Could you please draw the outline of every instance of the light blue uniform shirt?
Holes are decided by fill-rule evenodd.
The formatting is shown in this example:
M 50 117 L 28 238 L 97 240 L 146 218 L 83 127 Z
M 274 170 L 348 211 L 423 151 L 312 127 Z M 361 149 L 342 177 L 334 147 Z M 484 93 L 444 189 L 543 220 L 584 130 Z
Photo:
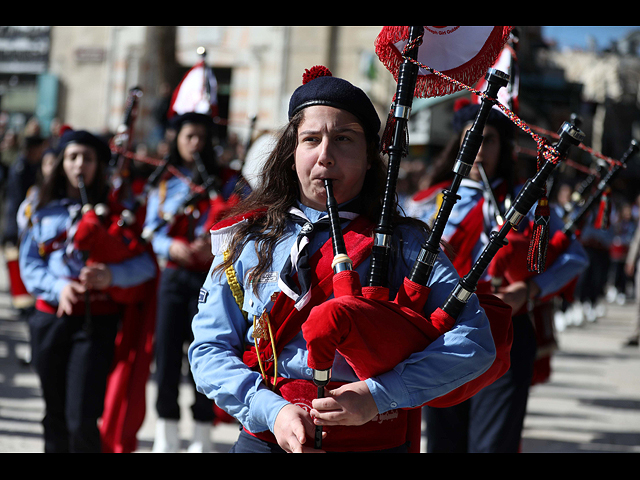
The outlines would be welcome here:
M 234 265 L 237 277 L 244 291 L 244 309 L 248 314 L 248 319 L 244 318 L 229 288 L 225 275 L 214 275 L 210 272 L 201 292 L 199 310 L 192 322 L 194 340 L 189 349 L 188 356 L 198 390 L 216 402 L 251 432 L 273 431 L 276 415 L 287 402 L 264 385 L 260 373 L 249 368 L 243 363 L 242 356 L 246 344 L 253 344 L 252 333 L 253 315 L 260 315 L 269 305 L 271 293 L 279 291 L 277 279 L 301 226 L 291 223 L 288 234 L 276 247 L 271 268 L 260 280 L 257 295 L 245 280 L 247 271 L 258 263 L 253 243 L 247 245 Z M 398 408 L 416 407 L 445 394 L 480 375 L 490 367 L 495 357 L 495 348 L 488 320 L 474 294 L 453 329 L 437 339 L 423 351 L 415 353 L 387 373 L 365 380 L 381 413 Z M 412 227 L 397 228 L 394 246 L 402 239 L 402 259 L 396 261 L 391 269 L 391 298 L 410 270 L 424 240 Z M 433 270 L 429 285 L 431 290 L 425 309 L 427 315 L 442 305 L 460 278 L 446 257 L 442 253 Z M 285 378 L 312 379 L 312 371 L 307 364 L 306 342 L 300 332 L 278 357 L 278 374 Z M 337 353 L 332 372 L 332 380 L 349 382 L 359 380 L 343 358 Z M 310 245 L 311 254 L 329 239 L 329 232 L 317 233 Z M 313 223 L 326 214 L 298 204 L 298 206 Z M 368 258 L 356 269 L 363 280 L 369 268 Z M 216 255 L 211 269 L 222 262 L 222 255 Z
M 19 250 L 20 273 L 25 286 L 30 293 L 52 305 L 57 305 L 63 288 L 73 279 L 77 279 L 84 264 L 82 253 L 74 249 L 69 239 L 60 247 L 43 258 L 39 252 L 39 245 L 48 243 L 65 231 L 72 232 L 72 223 L 80 207 L 80 203 L 65 199 L 53 201 L 33 214 L 31 227 L 26 229 Z M 112 285 L 125 288 L 142 284 L 156 275 L 156 267 L 153 259 L 147 252 L 117 264 L 108 264 L 112 277 Z

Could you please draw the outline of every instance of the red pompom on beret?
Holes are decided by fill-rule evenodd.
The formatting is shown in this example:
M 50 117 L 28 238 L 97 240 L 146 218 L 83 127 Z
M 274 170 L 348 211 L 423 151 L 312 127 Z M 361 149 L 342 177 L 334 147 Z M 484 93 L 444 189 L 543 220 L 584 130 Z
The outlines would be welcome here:
M 320 77 L 325 76 L 331 77 L 332 75 L 331 71 L 328 68 L 321 65 L 317 65 L 309 69 L 305 69 L 303 76 L 303 80 L 302 84 L 304 85 L 313 80 Z

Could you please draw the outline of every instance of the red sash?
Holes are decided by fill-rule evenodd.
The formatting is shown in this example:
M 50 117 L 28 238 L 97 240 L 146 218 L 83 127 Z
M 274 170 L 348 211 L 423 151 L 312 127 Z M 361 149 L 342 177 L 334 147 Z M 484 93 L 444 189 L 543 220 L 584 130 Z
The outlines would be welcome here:
M 430 200 L 433 195 L 439 193 L 451 185 L 451 180 L 445 180 L 423 190 L 418 192 L 413 196 L 411 200 L 415 202 L 422 202 Z
M 91 298 L 90 306 L 92 315 L 109 315 L 121 313 L 121 308 L 119 304 L 114 303 L 110 297 L 104 292 L 94 292 L 90 292 Z M 56 314 L 57 310 L 57 306 L 52 305 L 41 298 L 38 298 L 35 303 L 35 308 L 43 313 Z M 81 316 L 85 314 L 86 310 L 86 306 L 85 301 L 81 300 L 73 305 L 71 316 Z
M 281 292 L 276 299 L 270 314 L 271 327 L 275 332 L 275 340 L 277 347 L 276 354 L 280 354 L 282 349 L 298 334 L 311 309 L 326 300 L 333 291 L 333 272 L 331 266 L 333 258 L 332 242 L 328 241 L 310 258 L 310 265 L 312 274 L 311 279 L 312 284 L 310 300 L 304 308 L 299 311 L 293 307 L 294 301 Z M 375 226 L 363 216 L 359 216 L 349 224 L 343 233 L 345 242 L 348 247 L 350 257 L 355 267 L 368 257 L 374 239 L 369 235 Z M 273 350 L 270 342 L 259 339 L 258 346 L 263 364 L 273 357 Z M 243 360 L 249 366 L 255 369 L 258 365 L 255 347 L 253 346 L 245 352 Z M 273 365 L 269 363 L 267 374 L 273 373 Z
M 484 199 L 480 199 L 475 207 L 473 207 L 465 217 L 447 243 L 453 247 L 455 255 L 451 260 L 456 270 L 461 277 L 467 274 L 470 270 L 473 264 L 472 253 L 473 249 L 478 242 L 483 229 L 483 215 L 482 211 L 484 202 Z

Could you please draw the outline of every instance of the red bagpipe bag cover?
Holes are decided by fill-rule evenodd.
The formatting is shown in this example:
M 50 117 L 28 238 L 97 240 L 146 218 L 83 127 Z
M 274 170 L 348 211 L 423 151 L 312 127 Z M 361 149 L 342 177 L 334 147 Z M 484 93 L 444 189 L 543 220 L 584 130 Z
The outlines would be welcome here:
M 421 314 L 430 289 L 406 279 L 395 300 L 389 301 L 387 288 L 361 286 L 356 271 L 333 274 L 331 263 L 333 256 L 330 240 L 311 258 L 312 282 L 311 299 L 305 307 L 298 311 L 293 306 L 293 302 L 281 292 L 276 300 L 270 314 L 275 336 L 276 354 L 302 330 L 308 349 L 308 366 L 315 369 L 329 369 L 333 364 L 336 351 L 340 352 L 359 378 L 363 380 L 388 371 L 413 353 L 422 350 L 438 337 L 453 327 L 456 321 L 439 308 L 427 319 Z M 480 294 L 479 299 L 489 319 L 496 349 L 496 359 L 489 369 L 477 378 L 432 401 L 427 404 L 442 407 L 460 403 L 497 379 L 508 370 L 510 363 L 509 353 L 512 341 L 511 308 L 491 294 Z M 369 256 L 373 242 L 370 234 L 375 227 L 367 220 L 359 216 L 342 232 L 354 267 Z M 367 430 L 360 427 L 335 427 L 325 429 L 332 432 L 323 443 L 323 448 L 330 449 L 332 435 L 351 445 L 361 445 Z M 419 448 L 420 422 L 420 408 L 398 410 L 407 420 L 405 434 L 415 448 Z M 275 390 L 287 390 L 288 397 L 305 396 L 315 392 L 316 388 L 311 382 L 290 381 L 278 378 Z M 267 372 L 273 375 L 273 367 L 266 360 L 273 357 L 273 345 L 258 339 L 259 355 L 265 365 L 269 365 Z M 253 368 L 258 367 L 256 348 L 251 346 L 244 354 L 244 363 Z M 335 298 L 328 299 L 332 292 Z
M 309 364 L 311 368 L 323 370 L 332 366 L 336 350 L 340 353 L 361 380 L 379 375 L 389 370 L 415 352 L 423 350 L 437 338 L 455 326 L 455 319 L 438 307 L 427 320 L 422 313 L 430 289 L 406 279 L 393 302 L 385 299 L 386 291 L 370 291 L 368 287 L 362 287 L 362 295 L 341 294 L 339 287 L 335 298 L 315 307 L 302 327 L 309 351 Z M 511 308 L 496 296 L 488 293 L 477 293 L 478 299 L 488 318 L 496 350 L 496 357 L 490 368 L 483 374 L 448 393 L 431 401 L 427 405 L 437 407 L 453 406 L 467 399 L 502 376 L 509 368 L 512 339 Z M 338 283 L 344 280 L 339 276 L 352 276 L 353 272 L 344 272 L 335 276 Z M 360 282 L 350 278 L 349 282 Z
M 146 386 L 153 354 L 153 343 L 156 314 L 157 280 L 157 277 L 137 286 L 129 288 L 110 287 L 107 291 L 113 301 L 121 305 L 123 314 L 120 329 L 116 338 L 113 366 L 108 378 L 103 412 L 100 428 L 104 453 L 132 453 L 137 447 L 137 433 L 145 418 L 146 406 Z M 74 245 L 76 249 L 88 252 L 87 264 L 96 263 L 118 263 L 148 251 L 156 259 L 150 246 L 140 240 L 141 225 L 137 224 L 131 227 L 117 225 L 123 208 L 111 202 L 108 217 L 100 217 L 92 210 L 85 213 L 79 223 L 74 238 Z

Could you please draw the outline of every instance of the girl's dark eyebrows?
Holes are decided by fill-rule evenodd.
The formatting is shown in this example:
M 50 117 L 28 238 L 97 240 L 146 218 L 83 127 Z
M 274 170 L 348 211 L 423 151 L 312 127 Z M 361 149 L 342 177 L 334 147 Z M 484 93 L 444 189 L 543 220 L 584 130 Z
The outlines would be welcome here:
M 336 133 L 355 132 L 360 131 L 361 129 L 347 125 L 347 126 L 341 127 L 337 127 L 332 131 Z M 316 134 L 320 133 L 320 130 L 306 130 L 298 132 L 298 135 Z

